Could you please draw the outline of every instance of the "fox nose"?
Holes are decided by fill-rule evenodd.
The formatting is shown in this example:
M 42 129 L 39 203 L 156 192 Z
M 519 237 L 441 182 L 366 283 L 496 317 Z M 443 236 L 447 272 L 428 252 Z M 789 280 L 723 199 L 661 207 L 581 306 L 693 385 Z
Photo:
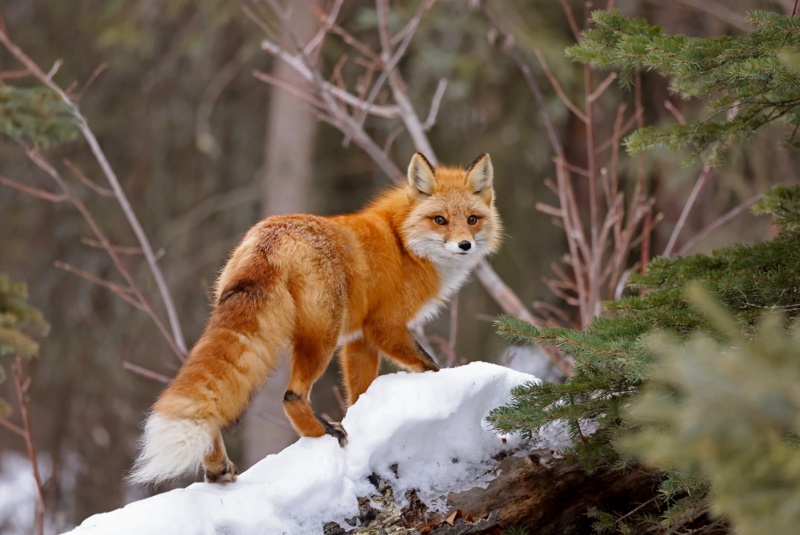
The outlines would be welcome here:
M 460 242 L 459 242 L 458 246 L 461 250 L 466 251 L 468 251 L 471 247 L 472 246 L 471 242 L 465 240 Z

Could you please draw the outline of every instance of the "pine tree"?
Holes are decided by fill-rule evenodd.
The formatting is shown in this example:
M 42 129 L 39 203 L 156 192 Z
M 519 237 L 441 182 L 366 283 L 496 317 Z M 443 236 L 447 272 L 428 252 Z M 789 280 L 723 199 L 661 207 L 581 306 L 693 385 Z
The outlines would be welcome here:
M 684 293 L 687 282 L 694 281 L 704 286 L 732 311 L 737 325 L 749 333 L 766 311 L 781 311 L 790 319 L 800 314 L 800 198 L 800 187 L 778 186 L 767 192 L 755 209 L 761 213 L 773 213 L 782 231 L 772 240 L 752 246 L 736 245 L 705 255 L 654 259 L 645 272 L 632 278 L 631 287 L 641 292 L 607 304 L 607 314 L 596 319 L 582 331 L 563 328 L 538 328 L 514 318 L 504 317 L 498 321 L 499 333 L 510 338 L 556 346 L 575 358 L 575 374 L 564 384 L 542 383 L 522 386 L 514 389 L 512 404 L 493 411 L 489 420 L 499 430 L 535 437 L 548 423 L 564 420 L 571 424 L 575 447 L 564 454 L 575 457 L 590 471 L 601 466 L 615 465 L 622 468 L 631 463 L 630 458 L 620 454 L 617 441 L 643 425 L 626 417 L 625 408 L 648 380 L 653 367 L 660 359 L 651 342 L 652 332 L 663 332 L 682 339 L 697 331 L 714 332 L 714 325 L 687 302 Z M 705 479 L 671 472 L 661 483 L 666 524 L 693 520 L 705 512 L 704 502 L 709 485 Z
M 52 91 L 44 87 L 25 88 L 0 85 L 0 133 L 5 134 L 18 141 L 30 142 L 37 146 L 48 147 L 75 139 L 79 133 L 76 127 L 77 118 L 72 110 Z
M 725 151 L 733 142 L 746 139 L 762 128 L 777 123 L 790 125 L 785 141 L 796 149 L 800 144 L 800 19 L 767 11 L 751 11 L 746 19 L 754 25 L 754 32 L 740 37 L 725 36 L 712 39 L 665 34 L 660 27 L 649 25 L 645 20 L 628 18 L 615 9 L 607 11 L 597 11 L 592 14 L 593 28 L 583 31 L 580 43 L 567 49 L 568 56 L 580 62 L 620 68 L 622 85 L 629 85 L 636 70 L 654 70 L 670 78 L 670 90 L 679 97 L 705 99 L 709 110 L 705 119 L 684 125 L 676 124 L 665 127 L 646 127 L 629 136 L 626 142 L 629 150 L 638 151 L 655 147 L 665 147 L 672 150 L 689 149 L 689 162 L 704 154 L 712 165 L 720 163 Z
M 49 330 L 49 326 L 39 310 L 27 303 L 27 288 L 24 283 L 12 282 L 6 274 L 0 273 L 0 357 L 17 356 L 28 359 L 37 355 L 39 351 L 39 345 L 32 335 L 45 336 Z M 7 401 L 0 397 L 0 416 L 6 416 L 11 412 L 11 408 Z M 0 358 L 0 382 L 4 382 L 6 375 L 4 361 Z
M 784 315 L 774 312 L 764 317 L 753 332 L 741 330 L 734 317 L 698 288 L 690 288 L 689 299 L 714 325 L 717 336 L 695 335 L 686 344 L 662 335 L 651 336 L 647 342 L 659 356 L 660 364 L 654 368 L 645 387 L 626 413 L 626 418 L 639 426 L 619 443 L 623 449 L 643 458 L 648 464 L 677 470 L 681 475 L 709 481 L 711 491 L 711 514 L 729 519 L 736 533 L 743 535 L 795 534 L 800 523 L 800 449 L 798 443 L 800 404 L 800 325 L 796 321 L 787 333 Z
M 760 504 L 749 508 L 742 505 L 743 485 L 722 486 L 744 471 L 741 459 L 753 451 L 732 447 L 711 460 L 700 457 L 701 440 L 718 441 L 719 421 L 703 435 L 679 434 L 657 448 L 654 443 L 704 409 L 690 395 L 678 396 L 680 389 L 701 388 L 697 382 L 679 383 L 690 364 L 709 383 L 716 379 L 708 362 L 690 362 L 698 352 L 678 349 L 693 333 L 704 332 L 715 340 L 702 342 L 718 356 L 730 341 L 732 330 L 715 328 L 722 315 L 711 319 L 688 304 L 685 291 L 688 282 L 699 283 L 730 311 L 732 324 L 751 342 L 741 355 L 749 355 L 772 336 L 787 348 L 792 342 L 775 334 L 775 326 L 759 330 L 759 321 L 766 312 L 777 311 L 790 321 L 800 314 L 800 188 L 778 186 L 766 192 L 754 211 L 772 215 L 781 232 L 772 240 L 752 246 L 736 245 L 704 255 L 655 259 L 628 286 L 636 293 L 605 305 L 605 312 L 582 331 L 563 328 L 538 328 L 507 316 L 498 321 L 499 332 L 508 338 L 555 346 L 575 359 L 575 374 L 563 384 L 530 384 L 514 389 L 512 403 L 493 412 L 489 419 L 497 429 L 534 437 L 555 420 L 570 423 L 575 446 L 562 453 L 581 462 L 588 471 L 613 465 L 622 470 L 636 464 L 633 452 L 664 470 L 658 478 L 659 492 L 648 507 L 625 512 L 590 511 L 599 532 L 658 532 L 692 528 L 694 534 L 726 532 L 726 520 L 710 519 L 709 512 L 728 518 L 746 533 L 790 533 L 779 526 L 793 525 L 796 488 L 767 489 L 771 483 L 785 481 L 785 477 L 769 480 L 778 461 L 791 459 L 781 442 L 756 441 L 769 469 L 754 472 L 754 492 L 746 495 Z M 703 157 L 711 166 L 720 164 L 727 148 L 769 125 L 783 122 L 789 125 L 786 142 L 797 148 L 800 125 L 800 73 L 797 68 L 800 51 L 800 20 L 759 10 L 747 15 L 756 28 L 747 36 L 706 39 L 664 34 L 661 29 L 613 10 L 593 13 L 594 27 L 583 32 L 581 42 L 566 52 L 575 60 L 620 68 L 622 84 L 629 84 L 636 69 L 651 69 L 670 77 L 670 90 L 684 98 L 705 98 L 709 110 L 703 119 L 686 125 L 654 126 L 637 131 L 625 141 L 632 152 L 658 147 L 689 152 L 688 162 Z M 759 429 L 757 412 L 754 408 L 738 429 Z M 797 436 L 796 411 L 792 425 L 782 424 L 783 438 Z M 678 341 L 666 348 L 652 338 L 655 331 Z M 770 524 L 776 531 L 762 530 L 776 510 L 786 514 Z M 724 373 L 714 388 L 732 388 Z M 660 405 L 655 396 L 673 396 L 673 403 Z M 796 377 L 786 373 L 784 387 L 797 384 Z M 776 399 L 781 408 L 791 406 L 788 400 Z M 747 365 L 762 366 L 755 357 Z M 733 404 L 744 417 L 742 404 Z M 754 374 L 753 380 L 762 380 L 764 374 Z M 761 383 L 752 392 L 766 390 Z M 638 412 L 627 410 L 633 402 Z

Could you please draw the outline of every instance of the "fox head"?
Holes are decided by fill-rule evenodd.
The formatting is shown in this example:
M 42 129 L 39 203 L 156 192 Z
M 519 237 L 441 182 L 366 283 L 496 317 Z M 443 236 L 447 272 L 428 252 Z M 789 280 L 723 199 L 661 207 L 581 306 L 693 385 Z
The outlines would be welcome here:
M 402 227 L 403 237 L 408 247 L 412 252 L 437 264 L 453 264 L 472 263 L 498 249 L 502 233 L 501 221 L 494 205 L 493 169 L 489 154 L 480 155 L 467 169 L 448 166 L 433 167 L 422 154 L 416 153 L 409 164 L 407 189 L 412 208 Z

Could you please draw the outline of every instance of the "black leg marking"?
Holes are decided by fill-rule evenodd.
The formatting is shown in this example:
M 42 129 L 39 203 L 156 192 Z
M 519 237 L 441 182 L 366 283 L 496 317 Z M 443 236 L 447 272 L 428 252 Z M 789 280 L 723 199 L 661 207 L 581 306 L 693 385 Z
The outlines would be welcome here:
M 298 394 L 290 390 L 287 390 L 284 395 L 283 402 L 288 403 L 300 402 L 304 401 L 304 398 Z
M 415 345 L 418 352 L 427 362 L 429 364 L 428 369 L 434 371 L 439 371 L 439 367 L 431 355 L 427 353 L 427 352 L 416 339 L 415 341 Z
M 314 415 L 321 424 L 325 430 L 325 433 L 334 437 L 338 440 L 340 447 L 345 447 L 347 443 L 347 434 L 341 424 L 336 422 L 329 422 L 321 418 L 315 411 Z

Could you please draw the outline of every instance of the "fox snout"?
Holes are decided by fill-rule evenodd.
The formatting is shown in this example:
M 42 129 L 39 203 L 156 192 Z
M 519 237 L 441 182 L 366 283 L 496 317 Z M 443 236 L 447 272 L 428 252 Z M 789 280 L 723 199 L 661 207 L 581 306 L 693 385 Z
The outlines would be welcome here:
M 445 248 L 449 251 L 458 254 L 463 255 L 467 255 L 475 251 L 475 243 L 471 240 L 465 239 L 459 240 L 449 241 L 445 243 Z

